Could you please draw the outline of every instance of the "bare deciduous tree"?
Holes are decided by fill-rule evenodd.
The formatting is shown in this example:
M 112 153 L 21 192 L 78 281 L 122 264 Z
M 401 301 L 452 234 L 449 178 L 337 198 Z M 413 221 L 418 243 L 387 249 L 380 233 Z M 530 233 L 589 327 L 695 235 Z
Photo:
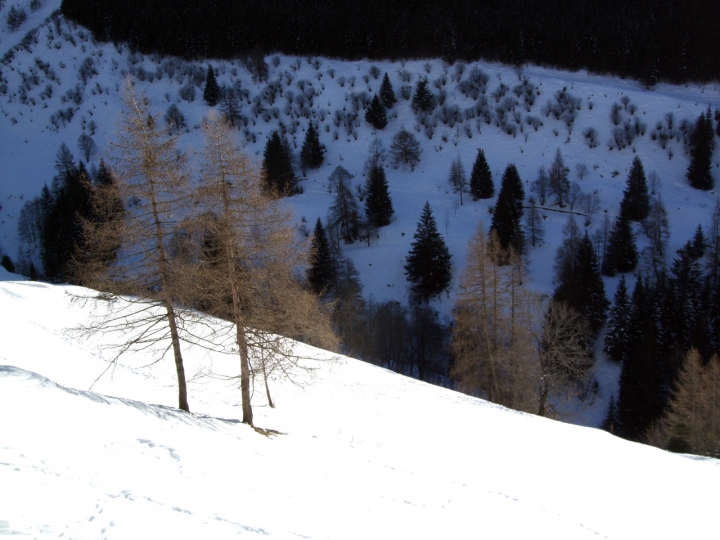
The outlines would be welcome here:
M 324 311 L 315 296 L 300 283 L 297 272 L 307 266 L 308 255 L 305 244 L 298 239 L 289 214 L 280 204 L 263 193 L 259 174 L 250 166 L 249 161 L 235 142 L 233 129 L 211 112 L 203 127 L 205 141 L 201 199 L 202 206 L 207 212 L 200 222 L 206 239 L 192 294 L 203 301 L 203 305 L 213 313 L 229 319 L 234 323 L 235 339 L 240 358 L 240 377 L 244 423 L 254 424 L 250 399 L 250 383 L 253 373 L 262 373 L 270 401 L 267 379 L 269 372 L 281 372 L 288 375 L 299 359 L 292 342 L 285 337 L 300 339 L 332 351 L 338 345 L 330 324 L 329 314 Z
M 125 341 L 113 347 L 118 351 L 117 357 L 127 351 L 155 348 L 160 358 L 171 348 L 173 352 L 178 382 L 179 408 L 188 411 L 186 379 L 180 344 L 179 320 L 182 316 L 175 306 L 181 296 L 175 277 L 175 269 L 168 250 L 173 227 L 179 214 L 191 199 L 184 158 L 177 153 L 175 140 L 162 131 L 157 115 L 152 115 L 148 98 L 135 93 L 131 81 L 127 78 L 123 91 L 124 110 L 120 121 L 117 142 L 112 145 L 112 161 L 116 188 L 94 190 L 94 205 L 97 212 L 106 216 L 101 222 L 84 222 L 86 250 L 82 261 L 76 261 L 75 270 L 81 283 L 98 290 L 122 296 L 100 296 L 116 303 L 115 308 L 98 317 L 81 331 L 85 333 L 104 332 L 123 332 Z M 127 207 L 126 213 L 117 211 L 118 192 Z M 121 248 L 114 264 L 107 263 L 119 244 Z M 171 346 L 165 346 L 169 337 Z

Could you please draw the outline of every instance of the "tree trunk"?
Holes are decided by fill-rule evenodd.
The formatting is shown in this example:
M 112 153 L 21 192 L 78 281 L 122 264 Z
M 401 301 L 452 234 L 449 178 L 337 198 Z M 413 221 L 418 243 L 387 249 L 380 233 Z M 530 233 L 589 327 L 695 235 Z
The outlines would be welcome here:
M 171 303 L 166 301 L 165 304 L 171 336 L 172 346 L 174 355 L 178 384 L 178 390 L 179 408 L 190 413 L 187 397 L 186 381 L 183 361 L 179 341 L 179 337 L 174 310 Z

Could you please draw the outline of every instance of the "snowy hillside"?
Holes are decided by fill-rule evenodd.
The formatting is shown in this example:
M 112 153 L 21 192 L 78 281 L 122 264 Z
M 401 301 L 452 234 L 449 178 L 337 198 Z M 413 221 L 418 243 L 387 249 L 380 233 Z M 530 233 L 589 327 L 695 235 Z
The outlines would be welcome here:
M 498 190 L 505 165 L 515 162 L 526 186 L 526 197 L 541 165 L 549 167 L 558 148 L 583 193 L 598 193 L 601 211 L 616 215 L 632 158 L 640 156 L 647 174 L 657 174 L 660 194 L 670 214 L 669 255 L 689 239 L 697 225 L 709 223 L 716 194 L 693 191 L 684 179 L 689 159 L 683 149 L 682 120 L 693 122 L 703 110 L 720 107 L 718 84 L 680 87 L 661 84 L 647 91 L 634 81 L 527 66 L 519 69 L 479 61 L 461 67 L 433 59 L 402 62 L 344 62 L 319 58 L 267 56 L 268 81 L 256 84 L 241 61 L 193 62 L 131 54 L 125 47 L 93 43 L 87 31 L 71 26 L 59 16 L 42 21 L 60 2 L 49 0 L 35 13 L 26 6 L 28 18 L 15 33 L 3 26 L 0 44 L 7 52 L 1 65 L 0 104 L 0 205 L 0 245 L 15 258 L 17 217 L 25 201 L 37 196 L 43 184 L 52 181 L 55 153 L 64 141 L 79 159 L 87 160 L 76 146 L 81 133 L 91 137 L 100 151 L 89 154 L 90 166 L 97 164 L 113 135 L 119 112 L 119 90 L 123 76 L 130 74 L 161 116 L 175 103 L 186 119 L 188 130 L 181 142 L 189 150 L 200 147 L 199 124 L 209 109 L 201 97 L 208 63 L 218 70 L 219 84 L 234 88 L 241 97 L 241 115 L 247 120 L 238 133 L 259 165 L 267 136 L 282 123 L 298 154 L 310 119 L 318 123 L 321 142 L 329 148 L 325 164 L 301 182 L 305 194 L 289 199 L 299 222 L 311 229 L 317 217 L 325 218 L 334 196 L 328 192 L 328 176 L 339 164 L 355 175 L 355 187 L 364 184 L 363 169 L 372 139 L 377 135 L 388 149 L 393 135 L 403 127 L 414 133 L 422 147 L 421 161 L 415 171 L 387 168 L 390 190 L 396 212 L 393 223 L 381 229 L 369 248 L 361 242 L 345 247 L 361 274 L 365 296 L 405 302 L 408 288 L 402 267 L 423 205 L 428 199 L 459 271 L 464 265 L 468 239 L 481 219 L 489 226 L 492 199 L 472 202 L 466 193 L 463 207 L 447 182 L 451 162 L 459 156 L 469 174 L 478 148 L 484 148 Z M 531 280 L 538 291 L 551 291 L 552 260 L 568 215 L 547 209 L 545 245 L 530 251 Z M 400 101 L 389 113 L 388 126 L 377 132 L 364 120 L 364 103 L 376 93 L 386 72 Z M 413 91 L 419 78 L 426 78 L 440 105 L 422 123 L 401 93 Z M 674 126 L 665 147 L 650 137 L 658 122 L 667 125 L 666 114 L 672 113 Z M 614 142 L 614 129 L 626 130 L 638 133 L 621 151 Z M 579 107 L 567 115 L 557 108 L 559 90 Z M 489 77 L 484 90 L 474 89 L 470 82 L 474 68 Z M 597 147 L 591 149 L 584 134 L 591 127 L 597 131 Z M 610 119 L 612 105 L 620 105 L 617 127 Z M 578 164 L 584 164 L 589 172 L 580 179 L 575 173 Z M 449 314 L 453 292 L 439 307 Z M 0 21 L 6 20 L 9 3 L 0 10 Z M 588 231 L 598 228 L 600 219 L 596 215 Z M 641 250 L 644 235 L 638 234 Z
M 174 367 L 169 359 L 147 367 L 154 358 L 140 354 L 128 356 L 87 390 L 106 366 L 99 348 L 113 339 L 106 335 L 82 342 L 65 331 L 85 321 L 89 312 L 67 296 L 89 291 L 29 282 L 1 282 L 0 287 L 0 483 L 0 533 L 32 538 L 61 537 L 82 539 L 259 537 L 336 539 L 397 538 L 537 538 L 560 539 L 715 538 L 720 530 L 720 463 L 715 460 L 681 456 L 621 440 L 599 430 L 571 426 L 515 412 L 470 397 L 428 385 L 349 358 L 332 359 L 328 354 L 299 344 L 316 371 L 296 374 L 296 383 L 273 381 L 270 386 L 278 408 L 267 408 L 263 392 L 255 391 L 256 424 L 282 433 L 268 438 L 239 423 L 239 395 L 234 382 L 200 375 L 210 365 L 230 375 L 238 370 L 233 358 L 189 349 L 188 372 L 195 375 L 189 386 L 191 416 L 175 409 Z

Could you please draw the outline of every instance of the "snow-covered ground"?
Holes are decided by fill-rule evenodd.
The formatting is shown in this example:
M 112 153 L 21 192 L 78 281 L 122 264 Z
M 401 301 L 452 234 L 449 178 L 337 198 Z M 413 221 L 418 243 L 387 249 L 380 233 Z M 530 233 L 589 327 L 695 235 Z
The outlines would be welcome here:
M 105 335 L 83 340 L 66 331 L 88 320 L 90 309 L 71 300 L 88 290 L 29 282 L 0 282 L 0 533 L 26 538 L 58 537 L 80 539 L 199 538 L 259 537 L 333 539 L 461 538 L 636 539 L 716 538 L 720 530 L 720 461 L 676 455 L 616 438 L 599 430 L 568 425 L 512 411 L 360 362 L 298 345 L 315 371 L 296 373 L 295 383 L 280 380 L 270 382 L 277 408 L 269 408 L 259 387 L 253 397 L 257 426 L 282 432 L 269 438 L 238 422 L 240 415 L 236 382 L 201 375 L 210 364 L 229 374 L 237 372 L 235 358 L 186 347 L 191 415 L 175 409 L 174 367 L 170 358 L 147 367 L 155 357 L 140 353 L 127 356 L 90 387 L 107 365 L 99 348 L 114 338 Z M 0 268 L 0 279 L 14 279 Z

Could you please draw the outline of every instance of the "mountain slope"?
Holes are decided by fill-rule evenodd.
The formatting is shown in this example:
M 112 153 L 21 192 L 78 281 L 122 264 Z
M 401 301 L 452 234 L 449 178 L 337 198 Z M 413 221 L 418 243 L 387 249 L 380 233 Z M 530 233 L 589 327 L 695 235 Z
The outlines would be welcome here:
M 0 314 L 0 434 L 0 532 L 35 537 L 63 535 L 74 538 L 202 537 L 225 538 L 233 535 L 318 538 L 529 538 L 711 538 L 720 530 L 720 518 L 715 509 L 720 492 L 720 462 L 675 455 L 618 439 L 598 430 L 577 427 L 510 411 L 483 401 L 431 386 L 346 357 L 333 360 L 329 354 L 299 344 L 316 371 L 296 373 L 296 383 L 276 380 L 270 384 L 278 408 L 270 409 L 258 388 L 254 396 L 257 425 L 282 432 L 268 438 L 239 423 L 238 392 L 233 382 L 199 374 L 208 367 L 233 374 L 233 358 L 188 349 L 189 372 L 196 374 L 189 386 L 192 416 L 174 409 L 173 367 L 169 359 L 145 368 L 154 358 L 139 353 L 128 356 L 87 391 L 88 387 L 106 366 L 99 349 L 111 336 L 79 340 L 63 330 L 86 319 L 88 310 L 71 301 L 67 293 L 78 294 L 82 289 L 5 281 L 0 286 L 3 308 Z

